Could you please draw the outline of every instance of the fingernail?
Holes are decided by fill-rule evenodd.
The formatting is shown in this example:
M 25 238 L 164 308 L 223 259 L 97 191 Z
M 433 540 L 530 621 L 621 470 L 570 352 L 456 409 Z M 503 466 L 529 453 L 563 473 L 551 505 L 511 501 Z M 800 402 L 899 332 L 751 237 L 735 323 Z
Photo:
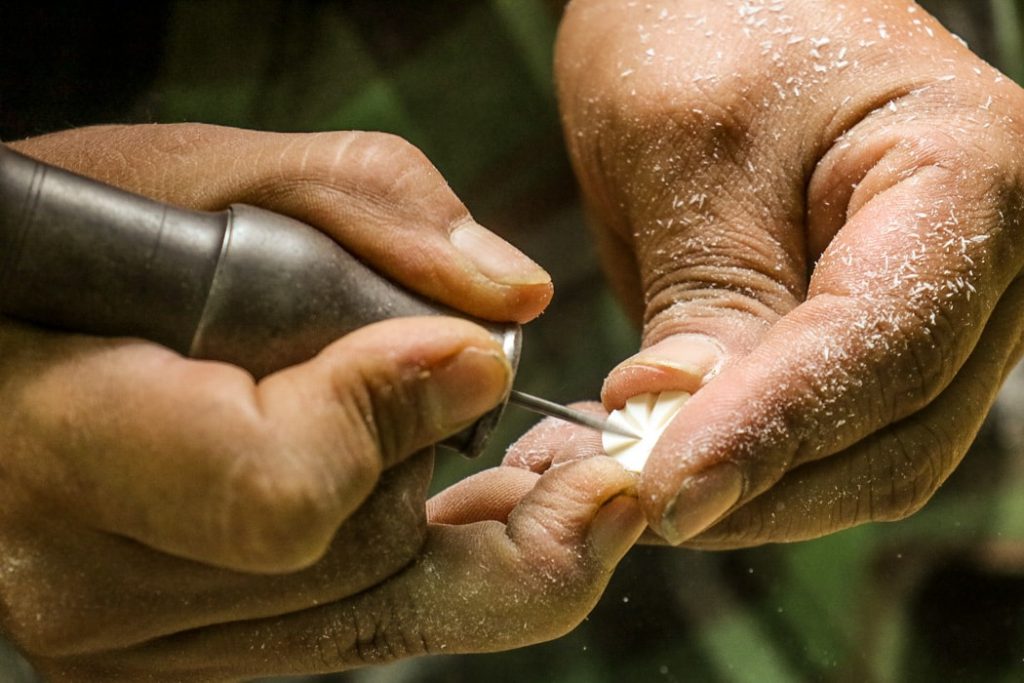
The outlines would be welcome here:
M 589 543 L 597 557 L 610 566 L 616 564 L 636 542 L 646 528 L 646 520 L 638 501 L 633 497 L 619 494 L 600 508 L 592 521 L 589 536 Z
M 696 378 L 704 378 L 715 373 L 724 356 L 724 351 L 720 344 L 711 338 L 703 335 L 691 334 L 682 334 L 667 338 L 639 352 L 628 362 L 632 365 L 646 365 L 692 376 Z
M 455 229 L 450 236 L 450 240 L 457 250 L 469 259 L 483 275 L 496 282 L 505 285 L 533 285 L 550 283 L 550 277 L 547 272 L 516 248 L 492 232 L 473 222 L 466 222 Z
M 511 373 L 507 360 L 495 352 L 475 347 L 467 347 L 446 363 L 427 371 L 428 386 L 432 394 L 429 398 L 440 430 L 449 433 L 468 424 L 498 404 L 504 397 L 510 387 Z
M 662 519 L 660 533 L 668 541 L 674 545 L 693 537 L 717 521 L 738 502 L 743 493 L 744 483 L 741 472 L 736 466 L 727 463 L 718 465 L 685 480 L 676 497 L 666 509 Z

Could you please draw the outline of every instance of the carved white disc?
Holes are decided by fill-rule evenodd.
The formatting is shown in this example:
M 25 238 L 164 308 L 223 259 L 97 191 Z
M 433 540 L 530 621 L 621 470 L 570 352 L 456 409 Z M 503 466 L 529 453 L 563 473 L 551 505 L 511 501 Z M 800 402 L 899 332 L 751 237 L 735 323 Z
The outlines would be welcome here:
M 684 391 L 655 394 L 643 394 L 630 398 L 622 409 L 613 411 L 608 418 L 608 423 L 640 435 L 642 438 L 632 438 L 605 431 L 602 436 L 602 443 L 606 453 L 617 460 L 628 470 L 641 472 L 653 448 L 664 431 L 691 395 Z

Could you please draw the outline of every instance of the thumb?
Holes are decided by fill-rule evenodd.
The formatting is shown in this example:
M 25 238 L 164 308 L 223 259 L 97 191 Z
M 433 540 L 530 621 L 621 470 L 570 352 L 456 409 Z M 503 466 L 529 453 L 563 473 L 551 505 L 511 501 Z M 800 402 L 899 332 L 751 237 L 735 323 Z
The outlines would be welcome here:
M 227 364 L 183 359 L 155 345 L 127 340 L 105 340 L 23 331 L 39 359 L 26 361 L 33 377 L 17 401 L 26 423 L 40 439 L 40 454 L 24 485 L 46 493 L 104 531 L 134 539 L 152 548 L 205 563 L 250 572 L 288 572 L 308 566 L 323 555 L 339 527 L 371 494 L 383 470 L 465 426 L 499 402 L 509 387 L 511 371 L 497 342 L 485 329 L 460 319 L 433 317 L 389 320 L 362 328 L 330 345 L 317 358 L 270 375 L 255 386 L 250 376 Z M 69 426 L 89 425 L 69 438 Z M 70 482 L 65 487 L 52 487 L 55 480 Z
M 483 328 L 460 319 L 427 317 L 388 320 L 362 328 L 337 341 L 311 362 L 290 368 L 265 379 L 258 388 L 260 402 L 277 426 L 272 429 L 309 458 L 308 470 L 330 475 L 340 503 L 339 522 L 353 512 L 372 491 L 380 472 L 467 426 L 498 403 L 508 392 L 512 372 L 497 340 Z

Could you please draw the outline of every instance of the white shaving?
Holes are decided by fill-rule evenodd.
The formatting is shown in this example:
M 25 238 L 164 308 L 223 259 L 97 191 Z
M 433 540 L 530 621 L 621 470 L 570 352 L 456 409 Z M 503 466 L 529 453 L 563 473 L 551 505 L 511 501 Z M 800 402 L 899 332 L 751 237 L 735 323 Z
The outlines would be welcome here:
M 608 418 L 608 423 L 624 430 L 639 434 L 641 438 L 632 438 L 605 431 L 602 437 L 603 448 L 607 454 L 615 459 L 629 471 L 641 472 L 652 450 L 664 431 L 690 397 L 689 393 L 680 391 L 638 395 L 629 399 L 623 408 L 613 411 Z

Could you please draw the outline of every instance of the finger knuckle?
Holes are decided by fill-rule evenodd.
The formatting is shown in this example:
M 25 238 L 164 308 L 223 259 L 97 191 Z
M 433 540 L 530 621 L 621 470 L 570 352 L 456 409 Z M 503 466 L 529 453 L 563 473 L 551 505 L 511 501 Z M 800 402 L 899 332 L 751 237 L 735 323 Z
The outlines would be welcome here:
M 614 125 L 605 128 L 615 139 L 602 141 L 604 147 L 619 151 L 619 164 L 624 164 L 624 178 L 632 178 L 636 188 L 657 189 L 670 194 L 684 177 L 691 179 L 697 168 L 707 190 L 731 186 L 743 181 L 744 166 L 747 155 L 754 147 L 751 116 L 746 112 L 747 105 L 733 96 L 695 106 L 680 106 L 678 97 L 655 89 L 627 112 L 618 112 L 614 118 Z M 708 214 L 703 201 L 696 200 L 680 208 L 690 211 L 696 216 Z
M 320 661 L 326 666 L 334 668 L 382 664 L 414 656 L 433 653 L 433 649 L 422 631 L 409 629 L 406 625 L 420 623 L 420 619 L 410 617 L 416 612 L 415 601 L 408 595 L 400 601 L 391 596 L 372 594 L 360 601 L 358 608 L 350 610 L 344 618 L 335 622 L 331 631 L 324 634 L 315 645 L 315 650 Z
M 441 174 L 420 149 L 397 135 L 374 132 L 360 134 L 354 139 L 346 156 L 346 172 L 350 193 L 359 198 L 369 212 L 378 213 L 386 209 L 389 215 L 397 213 L 406 218 L 414 214 L 415 220 L 408 220 L 411 225 L 451 226 L 468 217 L 468 211 L 451 190 Z
M 369 133 L 365 147 L 366 159 L 378 172 L 373 175 L 376 185 L 376 191 L 384 197 L 394 196 L 406 189 L 410 181 L 425 180 L 432 181 L 442 186 L 444 182 L 439 173 L 423 152 L 414 145 L 399 136 L 383 133 Z
M 394 134 L 379 132 L 364 133 L 364 141 L 368 152 L 383 159 L 401 166 L 414 166 L 419 167 L 431 165 L 424 153 L 417 147 L 402 137 Z
M 155 152 L 172 156 L 188 157 L 196 154 L 223 139 L 236 136 L 236 130 L 209 124 L 189 122 L 169 124 L 144 124 L 124 129 L 124 135 L 136 135 L 149 141 Z
M 658 153 L 670 149 L 673 154 L 691 154 L 693 159 L 701 159 L 704 167 L 715 162 L 736 158 L 739 152 L 749 146 L 756 110 L 745 94 L 751 92 L 751 77 L 742 70 L 723 71 L 722 76 L 702 81 L 680 82 L 678 78 L 665 77 L 656 70 L 648 71 L 628 79 L 619 79 L 619 86 L 604 97 L 611 99 L 605 109 L 605 115 L 616 124 L 616 130 L 631 134 L 624 140 L 640 144 L 639 149 Z
M 859 208 L 868 198 L 868 192 L 873 196 L 924 171 L 931 172 L 934 183 L 949 191 L 950 198 L 971 201 L 989 195 L 998 174 L 998 166 L 992 163 L 992 151 L 986 148 L 987 140 L 964 135 L 964 131 L 973 128 L 975 124 L 954 116 L 947 125 L 905 124 L 900 129 L 902 134 L 898 140 L 891 141 L 881 154 L 867 166 L 859 185 L 863 194 L 855 194 L 852 204 Z M 869 115 L 862 123 L 867 129 L 865 139 L 876 140 L 882 137 L 873 131 L 882 123 Z M 880 109 L 872 116 L 885 118 L 889 116 L 888 109 Z M 935 204 L 938 210 L 948 211 L 948 202 L 939 202 Z M 869 153 L 871 148 L 865 146 L 863 153 Z
M 931 425 L 922 421 L 916 423 L 904 432 L 895 432 L 886 442 L 881 457 L 882 466 L 875 468 L 873 503 L 870 516 L 877 521 L 897 521 L 908 517 L 921 509 L 929 500 L 948 475 L 955 457 L 952 441 Z
M 674 274 L 651 284 L 644 314 L 644 334 L 648 344 L 679 334 L 719 329 L 734 330 L 749 334 L 764 331 L 780 318 L 787 305 L 781 293 L 768 291 L 767 286 L 756 292 L 743 293 L 731 290 L 723 283 L 694 272 L 691 267 L 684 267 Z M 689 277 L 700 278 L 686 281 Z
M 573 95 L 565 98 L 566 121 L 573 134 L 568 140 L 571 151 L 582 163 L 580 169 L 587 175 L 597 172 L 624 180 L 633 176 L 638 187 L 654 188 L 672 186 L 671 177 L 674 173 L 689 173 L 698 168 L 709 177 L 717 174 L 711 169 L 735 168 L 753 146 L 760 109 L 748 96 L 754 89 L 755 77 L 739 58 L 733 68 L 722 66 L 712 78 L 681 81 L 668 64 L 645 64 L 641 67 L 623 69 L 620 59 L 610 56 L 597 62 L 586 76 L 580 76 Z

